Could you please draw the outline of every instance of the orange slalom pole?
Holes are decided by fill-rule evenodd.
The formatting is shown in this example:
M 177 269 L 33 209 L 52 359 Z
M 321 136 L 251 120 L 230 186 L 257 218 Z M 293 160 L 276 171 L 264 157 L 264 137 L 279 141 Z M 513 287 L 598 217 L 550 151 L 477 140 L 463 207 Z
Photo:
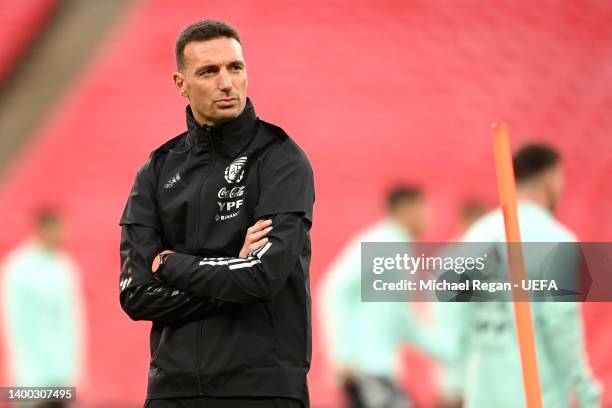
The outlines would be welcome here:
M 528 293 L 522 289 L 521 281 L 526 278 L 522 249 L 518 215 L 518 208 L 514 172 L 508 134 L 508 127 L 504 124 L 495 124 L 492 130 L 494 152 L 498 187 L 501 207 L 504 219 L 508 254 L 510 282 L 512 287 L 513 303 L 525 393 L 526 404 L 527 408 L 542 408 L 542 399 L 535 343 L 535 339 Z

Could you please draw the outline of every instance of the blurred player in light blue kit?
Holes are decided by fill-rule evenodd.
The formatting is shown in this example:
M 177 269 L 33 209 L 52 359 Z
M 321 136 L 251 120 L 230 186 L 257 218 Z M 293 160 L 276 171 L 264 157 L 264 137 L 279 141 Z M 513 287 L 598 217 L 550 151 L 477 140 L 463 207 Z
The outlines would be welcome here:
M 402 302 L 361 302 L 361 242 L 412 242 L 420 237 L 427 225 L 427 211 L 425 197 L 419 189 L 412 187 L 399 187 L 391 191 L 387 199 L 388 217 L 361 232 L 349 242 L 345 248 L 332 263 L 328 272 L 324 274 L 322 310 L 327 344 L 332 361 L 352 408 L 403 408 L 412 406 L 397 384 L 399 348 L 409 343 L 438 358 L 445 358 L 444 350 L 439 349 L 436 341 L 419 328 L 410 305 Z
M 83 345 L 83 308 L 82 291 L 78 267 L 72 258 L 63 248 L 65 233 L 65 226 L 59 215 L 51 210 L 43 210 L 37 215 L 35 237 L 21 244 L 8 255 L 2 264 L 2 306 L 9 360 L 9 368 L 13 386 L 49 387 L 54 386 L 75 386 L 80 374 Z
M 461 355 L 465 377 L 464 390 L 464 400 L 466 408 L 516 408 L 525 406 L 521 367 L 513 310 L 511 302 L 468 303 L 464 311 L 461 340 Z M 601 389 L 592 376 L 586 353 L 579 304 L 571 302 L 536 302 L 531 305 L 543 402 L 544 408 L 562 408 L 570 406 L 571 394 L 575 396 L 581 408 L 600 407 Z M 519 224 L 523 242 L 577 242 L 574 234 L 554 218 L 553 213 L 561 195 L 564 182 L 559 154 L 553 148 L 543 145 L 530 144 L 523 147 L 514 156 L 513 161 L 517 186 Z M 499 253 L 505 256 L 505 233 L 503 216 L 499 208 L 479 219 L 464 235 L 463 242 L 495 242 Z M 527 274 L 539 267 L 526 258 Z M 545 263 L 546 254 L 541 254 L 535 262 Z
M 429 329 L 431 335 L 437 337 L 440 342 L 446 342 L 445 346 L 448 351 L 448 361 L 441 363 L 441 407 L 446 408 L 462 407 L 463 381 L 463 371 L 460 363 L 461 359 L 458 338 L 461 328 L 463 310 L 469 305 L 458 302 L 445 302 L 435 301 L 430 303 L 433 316 Z M 487 213 L 487 206 L 484 202 L 471 198 L 464 201 L 459 211 L 459 228 L 451 242 L 456 242 L 476 222 Z

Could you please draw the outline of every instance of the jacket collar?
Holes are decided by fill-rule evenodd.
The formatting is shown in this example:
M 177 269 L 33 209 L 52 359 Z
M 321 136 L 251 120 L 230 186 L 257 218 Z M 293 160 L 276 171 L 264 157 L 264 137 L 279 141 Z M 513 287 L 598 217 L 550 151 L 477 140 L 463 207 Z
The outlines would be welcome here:
M 239 116 L 229 121 L 217 126 L 200 125 L 195 119 L 190 106 L 186 106 L 186 119 L 188 132 L 186 141 L 188 148 L 197 147 L 202 150 L 209 150 L 218 151 L 227 155 L 232 156 L 241 151 L 254 135 L 255 127 L 257 123 L 257 116 L 251 100 L 248 97 L 245 107 Z

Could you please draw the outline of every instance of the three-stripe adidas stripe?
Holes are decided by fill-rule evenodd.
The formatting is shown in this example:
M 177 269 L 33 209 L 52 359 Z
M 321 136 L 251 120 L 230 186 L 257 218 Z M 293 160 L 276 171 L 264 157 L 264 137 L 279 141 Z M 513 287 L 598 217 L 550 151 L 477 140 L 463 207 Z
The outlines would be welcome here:
M 272 244 L 273 243 L 269 242 L 267 244 L 260 248 L 251 252 L 246 258 L 230 258 L 226 257 L 210 258 L 202 258 L 198 265 L 228 265 L 230 270 L 250 267 L 261 262 L 261 257 L 268 251 Z

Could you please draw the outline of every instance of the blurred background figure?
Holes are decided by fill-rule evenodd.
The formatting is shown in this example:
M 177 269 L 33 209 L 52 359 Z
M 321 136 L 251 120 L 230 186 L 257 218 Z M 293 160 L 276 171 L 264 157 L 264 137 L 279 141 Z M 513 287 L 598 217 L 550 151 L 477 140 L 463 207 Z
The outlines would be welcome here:
M 346 395 L 350 408 L 398 408 L 411 407 L 410 399 L 398 385 L 399 348 L 409 343 L 433 356 L 440 356 L 440 350 L 436 349 L 434 340 L 429 338 L 419 328 L 413 312 L 408 303 L 378 302 L 361 302 L 361 242 L 413 242 L 420 238 L 428 225 L 428 211 L 424 193 L 417 187 L 398 186 L 390 191 L 387 198 L 387 217 L 356 235 L 331 264 L 322 284 L 322 309 L 328 349 L 338 378 Z
M 465 359 L 464 399 L 466 408 L 479 408 L 483 407 L 510 408 L 523 407 L 525 403 L 519 353 L 515 330 L 512 302 L 467 303 L 462 309 L 464 321 L 460 328 L 462 349 L 460 356 Z M 600 407 L 601 389 L 593 377 L 586 354 L 581 315 L 578 302 L 535 302 L 531 303 L 543 404 L 545 408 L 569 408 L 571 392 L 575 394 L 580 407 Z M 519 149 L 512 158 L 517 186 L 519 224 L 523 242 L 548 243 L 577 241 L 575 234 L 553 217 L 563 189 L 564 180 L 559 151 L 550 146 L 541 144 L 528 144 Z M 492 242 L 491 252 L 499 254 L 500 259 L 506 259 L 504 220 L 499 208 L 481 218 L 464 235 L 463 240 L 467 242 Z M 529 277 L 534 277 L 533 273 L 541 268 L 548 255 L 543 249 L 536 258 L 525 256 L 526 272 Z M 507 266 L 507 259 L 501 263 Z
M 467 306 L 463 303 L 455 302 L 441 302 L 434 299 L 428 305 L 431 310 L 431 320 L 425 330 L 430 330 L 430 336 L 437 338 L 439 342 L 444 343 L 444 347 L 448 354 L 446 360 L 441 362 L 439 374 L 439 389 L 440 406 L 444 408 L 457 408 L 463 406 L 463 377 L 464 373 L 462 369 L 459 342 L 459 337 L 461 333 L 462 310 Z M 457 232 L 449 242 L 459 241 L 462 235 L 481 217 L 487 212 L 487 205 L 483 202 L 473 198 L 463 200 L 458 212 L 457 223 Z
M 81 369 L 83 342 L 83 305 L 79 271 L 74 259 L 63 249 L 65 237 L 65 225 L 59 213 L 51 209 L 46 209 L 37 213 L 35 221 L 35 235 L 11 251 L 2 263 L 2 300 L 3 320 L 9 359 L 9 371 L 12 378 L 11 385 L 36 387 L 55 386 L 76 386 Z M 36 407 L 63 406 L 58 403 L 47 403 Z
M 459 338 L 461 331 L 461 321 L 462 310 L 467 306 L 462 303 L 434 301 L 429 304 L 432 311 L 431 323 L 428 329 L 432 331 L 431 336 L 437 337 L 439 341 L 445 343 L 445 348 L 448 352 L 448 360 L 442 362 L 440 374 L 440 390 L 441 406 L 445 408 L 461 407 L 463 402 L 463 371 L 461 365 Z M 484 202 L 474 198 L 465 199 L 458 212 L 458 233 L 452 238 L 451 243 L 459 240 L 464 233 L 487 212 L 488 207 Z

